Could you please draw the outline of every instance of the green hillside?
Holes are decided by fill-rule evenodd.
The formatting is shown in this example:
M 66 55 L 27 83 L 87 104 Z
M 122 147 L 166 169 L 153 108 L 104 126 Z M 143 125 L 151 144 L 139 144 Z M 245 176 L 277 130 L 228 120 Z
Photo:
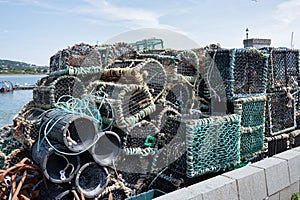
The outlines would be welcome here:
M 32 64 L 30 64 L 23 62 L 8 60 L 0 59 L 0 74 L 34 74 L 43 73 L 47 73 L 48 67 L 49 66 L 39 66 Z

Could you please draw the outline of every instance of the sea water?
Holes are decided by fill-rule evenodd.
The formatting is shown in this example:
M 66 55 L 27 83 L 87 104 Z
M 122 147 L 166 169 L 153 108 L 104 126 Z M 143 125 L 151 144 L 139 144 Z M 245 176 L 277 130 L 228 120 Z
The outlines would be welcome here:
M 34 91 L 30 90 L 14 90 L 16 91 L 5 93 L 0 93 L 0 127 L 1 127 L 7 124 L 12 124 L 14 116 L 16 115 L 27 102 L 31 101 L 33 97 L 32 92 Z M 38 80 L 47 75 L 0 75 L 0 81 L 4 80 L 7 81 L 11 81 L 14 85 L 18 85 L 35 84 Z

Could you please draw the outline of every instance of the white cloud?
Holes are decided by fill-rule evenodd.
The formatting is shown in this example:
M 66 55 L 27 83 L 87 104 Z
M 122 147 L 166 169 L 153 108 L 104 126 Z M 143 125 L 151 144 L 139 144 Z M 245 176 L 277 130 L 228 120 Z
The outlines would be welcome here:
M 277 6 L 277 9 L 274 17 L 279 21 L 287 25 L 296 21 L 297 19 L 299 22 L 300 18 L 300 0 L 285 0 Z
M 136 7 L 121 6 L 112 4 L 105 0 L 84 0 L 87 2 L 88 6 L 79 10 L 81 13 L 86 15 L 90 17 L 94 20 L 98 19 L 101 20 L 113 21 L 116 23 L 124 24 L 128 28 L 139 28 L 146 27 L 161 28 L 165 28 L 174 29 L 174 27 L 164 24 L 159 23 L 159 19 L 163 14 Z

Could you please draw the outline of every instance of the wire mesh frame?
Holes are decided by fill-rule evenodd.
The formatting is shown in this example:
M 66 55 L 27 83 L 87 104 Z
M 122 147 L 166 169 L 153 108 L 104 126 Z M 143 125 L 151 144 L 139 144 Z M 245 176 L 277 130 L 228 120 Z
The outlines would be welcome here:
M 12 125 L 8 125 L 0 128 L 0 169 L 8 168 L 9 167 L 13 165 L 15 160 L 20 160 L 17 158 L 23 155 L 18 152 L 24 151 L 20 143 L 13 137 L 14 133 L 13 127 Z
M 187 50 L 180 52 L 177 57 L 179 61 L 177 67 L 177 73 L 183 75 L 189 82 L 194 83 L 196 79 L 197 76 L 199 76 L 199 60 L 198 56 L 194 51 L 190 50 Z
M 213 116 L 208 118 L 198 119 L 183 119 L 181 125 L 186 132 L 186 136 L 185 147 L 186 153 L 175 162 L 181 162 L 183 166 L 187 165 L 185 169 L 176 164 L 175 172 L 187 174 L 185 175 L 190 178 L 202 175 L 207 173 L 220 171 L 221 170 L 237 164 L 240 162 L 239 140 L 240 134 L 240 126 L 241 120 L 240 115 L 234 114 L 224 116 Z
M 271 93 L 267 94 L 266 111 L 265 117 L 266 116 L 265 136 L 273 136 L 281 134 L 290 131 L 294 130 L 296 127 L 296 120 L 295 99 L 295 95 L 293 95 L 289 92 L 273 92 L 275 93 Z
M 268 70 L 268 63 L 267 56 L 258 51 L 254 49 L 233 49 L 230 53 L 230 71 L 228 85 L 228 97 L 232 97 L 236 98 L 243 97 L 261 95 L 265 95 L 266 93 L 267 82 Z
M 106 81 L 110 81 L 112 80 L 119 83 L 134 84 L 147 85 L 148 88 L 153 97 L 153 100 L 156 101 L 165 89 L 167 82 L 167 76 L 166 71 L 160 62 L 152 58 L 147 58 L 143 59 L 135 59 L 121 60 L 123 61 L 117 60 L 107 69 L 103 71 L 101 80 Z M 127 77 L 132 77 L 131 79 L 123 81 Z
M 14 134 L 14 138 L 20 142 L 25 148 L 30 149 L 33 144 L 37 139 L 39 134 L 40 125 L 41 117 L 44 112 L 44 110 L 35 107 L 35 105 L 33 101 L 31 101 L 26 104 L 23 107 L 17 115 L 13 118 L 15 132 Z
M 50 76 L 40 79 L 36 84 L 33 90 L 33 99 L 36 106 L 45 109 L 53 108 L 60 97 L 64 95 L 68 95 L 72 96 L 76 98 L 80 98 L 85 92 L 85 88 L 81 80 L 74 76 L 69 76 L 65 75 L 65 76 L 56 77 Z M 60 99 L 63 101 L 67 101 L 69 99 Z
M 161 98 L 166 104 L 167 105 L 169 105 L 180 113 L 188 113 L 193 106 L 195 97 L 194 90 L 193 92 L 194 88 L 183 76 L 179 75 L 178 75 L 175 81 L 174 79 L 173 82 L 168 84 L 166 89 Z
M 279 90 L 284 87 L 290 87 L 295 88 L 299 86 L 300 82 L 300 75 L 299 54 L 299 50 L 289 49 L 268 48 L 266 49 L 262 49 L 262 52 L 270 54 L 269 58 L 268 59 L 269 70 L 268 85 L 268 91 L 271 92 Z
M 108 100 L 111 105 L 113 110 L 109 110 L 109 108 L 105 106 L 104 112 L 114 112 L 114 119 L 110 118 L 106 116 L 112 117 L 112 114 L 107 115 L 107 114 L 103 116 L 104 121 L 109 122 L 113 119 L 115 121 L 115 125 L 119 128 L 123 128 L 130 127 L 155 111 L 155 105 L 153 101 L 152 97 L 148 89 L 142 86 L 134 84 L 119 84 L 97 81 L 93 81 L 88 87 L 88 91 L 100 91 L 105 93 Z
M 245 159 L 250 158 L 260 153 L 262 153 L 263 149 L 264 140 L 265 126 L 265 111 L 266 101 L 267 99 L 265 95 L 260 97 L 255 97 L 241 98 L 234 101 L 234 113 L 241 115 L 241 125 L 240 148 L 240 155 L 241 159 Z

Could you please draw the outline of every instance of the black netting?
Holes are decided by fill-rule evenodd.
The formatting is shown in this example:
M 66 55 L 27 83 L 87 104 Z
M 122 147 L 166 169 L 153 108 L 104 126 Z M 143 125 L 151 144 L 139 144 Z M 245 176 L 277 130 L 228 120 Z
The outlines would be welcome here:
M 274 93 L 268 94 L 267 98 L 266 111 L 266 128 L 265 130 L 267 135 L 275 135 L 281 133 L 286 132 L 295 128 L 296 127 L 295 120 L 295 102 L 294 98 L 291 98 L 287 93 L 283 92 L 278 92 Z

